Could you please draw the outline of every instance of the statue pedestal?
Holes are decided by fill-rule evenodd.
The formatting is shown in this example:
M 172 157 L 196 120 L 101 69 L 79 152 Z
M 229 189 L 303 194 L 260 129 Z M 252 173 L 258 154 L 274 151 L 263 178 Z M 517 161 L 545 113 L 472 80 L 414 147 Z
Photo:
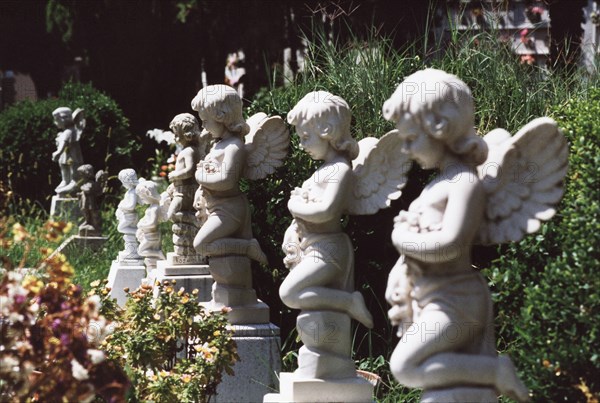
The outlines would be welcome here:
M 210 272 L 215 281 L 212 290 L 212 298 L 210 302 L 204 306 L 211 310 L 219 310 L 224 307 L 228 307 L 232 309 L 228 314 L 228 319 L 230 323 L 234 325 L 243 324 L 269 324 L 269 307 L 264 303 L 257 299 L 256 293 L 252 286 L 252 281 L 251 264 L 250 259 L 244 256 L 231 255 L 233 256 L 215 257 L 211 257 L 209 264 Z
M 108 282 L 107 286 L 111 288 L 110 295 L 111 297 L 116 299 L 119 306 L 124 307 L 127 298 L 127 294 L 124 290 L 124 288 L 128 288 L 132 291 L 138 288 L 142 284 L 142 280 L 146 277 L 146 269 L 141 258 L 137 259 L 127 259 L 122 256 L 127 253 L 124 251 L 119 252 L 118 258 L 112 262 L 108 278 Z
M 83 217 L 79 206 L 79 202 L 78 198 L 62 197 L 57 195 L 53 195 L 51 199 L 51 203 L 50 216 L 54 218 L 62 221 L 66 221 L 78 224 Z
M 299 377 L 294 373 L 280 373 L 280 393 L 273 393 L 265 395 L 263 399 L 264 403 L 297 402 L 337 402 L 360 403 L 373 403 L 373 386 L 364 378 L 357 376 L 348 378 L 334 379 L 311 379 Z
M 493 388 L 477 387 L 454 387 L 456 388 L 451 388 L 435 390 L 427 390 L 423 392 L 421 399 L 421 403 L 426 403 L 447 402 L 451 403 L 472 402 L 498 403 L 497 393 Z
M 198 302 L 204 302 L 209 301 L 211 297 L 211 291 L 214 280 L 209 273 L 208 265 L 199 263 L 194 264 L 193 262 L 201 262 L 203 258 L 192 256 L 187 259 L 188 264 L 177 263 L 181 261 L 180 257 L 171 252 L 167 254 L 167 260 L 158 260 L 156 269 L 149 273 L 150 284 L 154 284 L 157 281 L 161 283 L 165 281 L 173 282 L 175 280 L 177 289 L 183 287 L 186 292 L 191 294 L 194 289 L 198 289 Z M 155 287 L 155 294 L 158 294 L 158 288 Z
M 293 373 L 282 373 L 280 377 L 280 393 L 266 395 L 263 402 L 372 402 L 374 388 L 372 384 L 362 377 L 358 376 L 351 355 L 352 338 L 350 317 L 344 313 L 333 311 L 302 311 L 297 319 L 297 330 L 304 345 L 300 348 L 298 356 L 298 369 Z
M 214 398 L 217 403 L 244 402 L 260 402 L 265 394 L 275 389 L 277 384 L 277 375 L 281 370 L 280 353 L 281 346 L 279 328 L 271 323 L 261 324 L 231 325 L 235 333 L 234 338 L 237 344 L 237 349 L 240 359 L 233 367 L 234 377 L 224 374 L 222 382 L 218 386 L 216 398 Z

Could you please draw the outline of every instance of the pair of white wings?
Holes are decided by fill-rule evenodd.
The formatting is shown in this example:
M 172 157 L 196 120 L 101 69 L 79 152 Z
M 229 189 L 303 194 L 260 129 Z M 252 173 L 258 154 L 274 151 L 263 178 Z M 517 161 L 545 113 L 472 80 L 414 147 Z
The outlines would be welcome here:
M 495 244 L 521 240 L 525 234 L 536 232 L 543 221 L 549 220 L 555 213 L 554 207 L 561 199 L 563 192 L 563 181 L 568 168 L 568 149 L 566 140 L 555 121 L 549 118 L 538 118 L 526 125 L 514 136 L 502 129 L 495 129 L 484 137 L 489 149 L 488 159 L 478 167 L 478 172 L 487 196 L 485 215 L 476 242 L 484 244 Z M 352 162 L 355 176 L 355 188 L 347 212 L 355 215 L 372 214 L 390 205 L 390 201 L 400 197 L 410 165 L 407 155 L 401 152 L 401 141 L 396 131 L 390 131 L 380 139 L 368 137 L 359 142 L 360 156 Z

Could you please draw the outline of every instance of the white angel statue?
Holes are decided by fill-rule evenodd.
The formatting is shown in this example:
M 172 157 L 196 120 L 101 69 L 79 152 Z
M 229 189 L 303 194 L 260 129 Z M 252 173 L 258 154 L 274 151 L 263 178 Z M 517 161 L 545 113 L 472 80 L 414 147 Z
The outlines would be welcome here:
M 239 183 L 242 178 L 253 180 L 261 179 L 274 172 L 277 167 L 283 165 L 289 143 L 288 131 L 282 119 L 278 116 L 269 118 L 263 113 L 256 114 L 245 122 L 242 113 L 242 101 L 235 89 L 225 85 L 213 85 L 202 88 L 192 101 L 192 108 L 198 113 L 205 131 L 209 132 L 215 141 L 209 153 L 197 165 L 195 177 L 200 187 L 194 203 L 200 214 L 206 216 L 206 220 L 194 238 L 193 246 L 203 257 L 237 255 L 245 256 L 265 264 L 267 260 L 257 241 L 252 235 L 249 204 L 245 195 L 240 189 Z
M 61 131 L 57 134 L 56 141 L 57 150 L 52 154 L 52 160 L 58 162 L 60 167 L 62 179 L 60 183 L 55 190 L 61 196 L 73 194 L 77 192 L 77 169 L 82 165 L 83 161 L 80 145 L 80 139 L 86 124 L 85 116 L 83 110 L 78 108 L 73 113 L 69 107 L 60 107 L 53 111 L 54 123 Z
M 300 141 L 300 147 L 308 153 L 312 159 L 325 161 L 302 186 L 293 190 L 287 206 L 294 219 L 285 234 L 282 247 L 286 255 L 284 262 L 291 270 L 280 287 L 280 297 L 288 307 L 304 310 L 327 310 L 345 313 L 369 328 L 373 327 L 373 320 L 359 291 L 354 291 L 354 255 L 352 243 L 347 235 L 343 232 L 341 219 L 344 214 L 358 215 L 372 214 L 390 205 L 390 201 L 398 198 L 406 181 L 408 159 L 400 153 L 398 138 L 395 131 L 386 134 L 380 139 L 369 137 L 358 142 L 350 135 L 351 111 L 345 100 L 325 91 L 307 93 L 288 114 L 288 122 L 295 125 Z
M 505 130 L 494 130 L 482 139 L 475 133 L 473 100 L 469 88 L 457 77 L 438 70 L 426 69 L 415 73 L 405 79 L 383 106 L 383 117 L 394 122 L 402 142 L 402 151 L 423 168 L 439 170 L 439 175 L 432 180 L 410 206 L 396 217 L 391 241 L 402 255 L 389 276 L 386 298 L 392 306 L 389 316 L 393 324 L 401 325 L 398 335 L 402 337 L 390 360 L 392 373 L 401 384 L 425 390 L 423 401 L 494 401 L 499 393 L 523 402 L 529 399 L 528 390 L 518 377 L 509 356 L 497 356 L 493 326 L 492 302 L 486 281 L 471 265 L 471 246 L 476 243 L 499 243 L 519 240 L 526 234 L 538 230 L 541 221 L 550 219 L 563 192 L 562 182 L 567 170 L 567 143 L 555 122 L 548 118 L 535 119 L 512 137 Z
M 167 214 L 169 207 L 168 201 L 158 193 L 158 185 L 153 181 L 140 178 L 136 186 L 135 191 L 140 204 L 144 204 L 148 205 L 142 219 L 138 221 L 136 236 L 139 243 L 138 254 L 145 258 L 146 267 L 150 271 L 156 267 L 156 261 L 165 259 L 161 244 L 161 237 L 159 229 L 159 223 L 167 221 Z

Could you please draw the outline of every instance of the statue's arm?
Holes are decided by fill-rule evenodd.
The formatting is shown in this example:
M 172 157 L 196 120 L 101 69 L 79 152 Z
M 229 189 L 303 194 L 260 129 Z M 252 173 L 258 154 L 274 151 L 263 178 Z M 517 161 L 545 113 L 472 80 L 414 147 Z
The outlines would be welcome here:
M 313 223 L 320 223 L 329 221 L 341 215 L 344 209 L 352 178 L 352 172 L 351 167 L 347 164 L 341 163 L 337 163 L 334 167 L 336 174 L 322 179 L 327 181 L 325 191 L 320 200 L 309 200 L 308 202 L 300 196 L 292 196 L 288 203 L 288 209 L 295 218 L 299 218 L 305 221 Z M 313 178 L 318 178 L 318 176 L 313 176 Z
M 224 150 L 224 155 L 222 163 L 218 166 L 216 172 L 211 172 L 207 169 L 206 162 L 199 162 L 195 177 L 198 183 L 206 189 L 217 191 L 224 191 L 236 188 L 240 178 L 244 162 L 244 150 L 239 144 L 229 144 Z
M 422 262 L 435 263 L 454 260 L 464 253 L 469 253 L 475 235 L 481 223 L 485 204 L 485 195 L 481 184 L 475 174 L 462 173 L 450 186 L 446 207 L 443 213 L 442 230 L 422 233 L 410 231 L 405 226 L 397 225 L 392 233 L 392 242 L 401 254 Z
M 183 167 L 180 167 L 169 174 L 169 179 L 172 180 L 177 179 L 181 180 L 186 179 L 193 177 L 195 172 L 194 155 L 194 150 L 190 148 L 186 148 L 180 152 L 179 158 L 183 158 L 183 164 L 177 164 L 179 165 L 183 165 Z

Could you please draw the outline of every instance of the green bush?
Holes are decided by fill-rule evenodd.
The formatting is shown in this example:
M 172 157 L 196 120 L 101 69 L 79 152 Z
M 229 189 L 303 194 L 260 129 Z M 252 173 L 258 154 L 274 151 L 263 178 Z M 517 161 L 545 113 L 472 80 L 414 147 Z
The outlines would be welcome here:
M 61 179 L 58 164 L 52 161 L 51 154 L 56 148 L 55 140 L 58 130 L 53 122 L 52 111 L 61 106 L 84 109 L 87 124 L 82 136 L 81 145 L 84 163 L 92 164 L 96 170 L 103 169 L 113 173 L 129 164 L 130 153 L 138 147 L 130 141 L 131 137 L 128 130 L 128 122 L 118 104 L 107 95 L 86 84 L 69 83 L 62 88 L 57 98 L 34 102 L 28 101 L 21 102 L 0 113 L 0 155 L 3 162 L 0 172 L 0 180 L 9 186 L 15 197 L 40 201 L 46 204 Z
M 566 193 L 558 209 L 557 216 L 537 234 L 504 248 L 499 259 L 495 261 L 487 272 L 493 285 L 500 325 L 499 330 L 500 347 L 513 355 L 526 383 L 534 391 L 534 401 L 586 401 L 591 395 L 586 396 L 585 390 L 598 396 L 600 385 L 598 378 L 600 371 L 600 327 L 597 316 L 600 311 L 600 275 L 600 255 L 597 250 L 600 240 L 600 172 L 600 90 L 595 89 L 585 96 L 572 98 L 563 105 L 554 108 L 553 114 L 570 142 L 570 169 L 566 179 Z

